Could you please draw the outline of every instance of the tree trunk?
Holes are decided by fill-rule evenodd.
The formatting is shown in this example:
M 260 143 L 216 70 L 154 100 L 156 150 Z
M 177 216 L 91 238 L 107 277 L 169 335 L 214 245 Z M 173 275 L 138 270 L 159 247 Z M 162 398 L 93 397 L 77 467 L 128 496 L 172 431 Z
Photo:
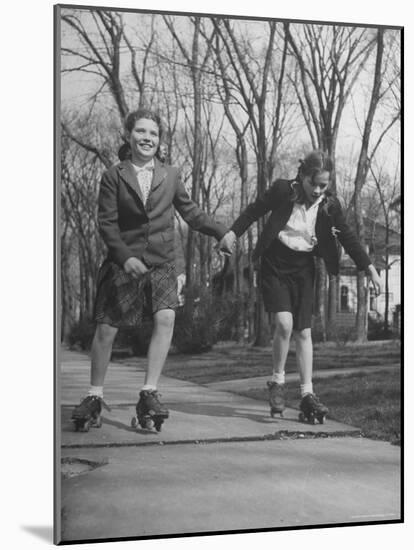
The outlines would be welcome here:
M 248 321 L 245 316 L 249 314 L 249 304 L 244 305 L 244 290 L 245 286 L 244 275 L 244 264 L 243 260 L 245 256 L 239 239 L 236 245 L 235 257 L 236 261 L 235 266 L 236 288 L 237 303 L 241 305 L 243 302 L 243 307 L 238 307 L 237 316 L 237 321 L 236 338 L 239 342 L 244 340 L 245 334 L 245 328 Z M 248 159 L 247 149 L 244 137 L 239 131 L 237 137 L 238 141 L 237 150 L 237 156 L 241 180 L 240 187 L 240 211 L 244 210 L 247 204 Z M 248 284 L 252 289 L 253 278 L 248 277 Z M 250 264 L 249 255 L 249 247 L 247 254 L 248 265 Z
M 193 131 L 194 137 L 192 183 L 191 197 L 197 204 L 200 196 L 200 182 L 202 151 L 201 128 L 201 72 L 199 66 L 199 49 L 200 17 L 195 17 L 195 27 L 193 39 L 191 68 L 194 96 L 194 117 L 193 119 L 194 127 Z M 196 272 L 194 268 L 195 250 L 195 234 L 190 227 L 188 233 L 186 251 L 186 287 L 191 296 L 193 293 L 193 288 L 196 281 Z M 191 318 L 193 306 L 192 300 L 186 300 L 185 307 Z
M 357 280 L 357 297 L 358 303 L 356 319 L 356 341 L 362 343 L 367 341 L 368 317 L 368 303 L 367 305 L 368 291 L 364 273 L 358 271 Z
M 70 302 L 69 281 L 66 242 L 62 239 L 61 244 L 61 273 L 60 271 L 61 279 L 61 304 L 60 317 L 61 321 L 60 332 L 61 342 L 67 342 L 70 331 Z
M 322 258 L 317 258 L 316 263 L 315 290 L 315 309 L 314 332 L 321 341 L 325 342 L 327 338 L 326 325 L 326 298 L 327 292 L 326 277 L 326 269 Z
M 266 318 L 261 290 L 262 282 L 261 266 L 259 265 L 256 274 L 257 285 L 256 290 L 256 301 L 255 324 L 255 337 L 254 346 L 265 346 L 269 345 L 270 339 L 270 328 Z M 260 218 L 257 223 L 258 227 L 258 233 L 259 235 L 263 232 L 264 220 Z
M 270 343 L 270 334 L 269 325 L 266 318 L 266 314 L 261 293 L 261 289 L 262 283 L 261 279 L 262 275 L 260 267 L 256 272 L 257 276 L 256 299 L 255 324 L 255 338 L 254 345 L 263 347 L 264 346 L 268 346 Z
M 389 258 L 389 225 L 387 222 L 386 227 L 385 250 L 385 300 L 384 323 L 384 329 L 385 337 L 387 337 L 389 333 L 389 318 L 388 320 L 389 312 L 389 271 L 390 267 Z
M 365 183 L 369 167 L 368 151 L 371 132 L 375 113 L 380 97 L 382 59 L 383 55 L 383 39 L 384 29 L 378 29 L 377 36 L 377 52 L 374 79 L 369 108 L 365 124 L 355 180 L 354 207 L 356 233 L 362 246 L 365 246 L 365 235 L 363 214 L 361 200 L 362 188 Z M 367 337 L 367 294 L 364 282 L 364 275 L 358 272 L 357 297 L 357 316 L 356 323 L 357 339 L 361 342 L 366 341 Z
M 248 336 L 249 342 L 254 334 L 255 316 L 255 310 L 256 296 L 254 291 L 248 292 L 247 315 Z M 249 272 L 248 276 L 248 280 L 252 290 L 254 290 L 255 273 L 252 259 L 253 251 L 253 235 L 252 230 L 250 227 L 247 232 L 248 248 L 247 258 L 248 260 L 248 268 Z
M 329 329 L 327 332 L 327 336 L 329 340 L 335 339 L 337 335 L 337 322 L 338 300 L 339 276 L 329 275 L 328 300 L 328 325 Z
M 270 339 L 270 334 L 269 325 L 266 320 L 266 316 L 261 291 L 261 279 L 262 277 L 260 264 L 257 273 L 256 311 L 256 319 L 255 342 L 255 346 L 264 346 L 269 345 Z M 265 192 L 266 188 L 268 174 L 267 170 L 266 149 L 266 141 L 265 128 L 264 113 L 261 109 L 259 113 L 259 125 L 257 149 L 258 179 L 258 197 L 262 197 Z M 258 220 L 257 224 L 258 228 L 258 235 L 262 234 L 264 226 L 264 218 Z
M 328 308 L 327 317 L 329 330 L 327 332 L 327 339 L 336 339 L 337 335 L 337 322 L 338 298 L 339 276 L 329 275 L 328 298 Z M 336 143 L 334 138 L 330 137 L 327 141 L 327 150 L 333 162 L 333 168 L 331 176 L 330 190 L 336 195 L 337 186 L 336 181 L 335 151 Z M 330 131 L 329 134 L 331 136 Z

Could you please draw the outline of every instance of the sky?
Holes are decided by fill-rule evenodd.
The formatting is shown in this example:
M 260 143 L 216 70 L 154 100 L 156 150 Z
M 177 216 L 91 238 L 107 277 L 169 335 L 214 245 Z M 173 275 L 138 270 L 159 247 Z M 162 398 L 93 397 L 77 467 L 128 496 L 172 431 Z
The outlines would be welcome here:
M 336 153 L 338 168 L 343 164 L 345 168 L 337 172 L 350 172 L 348 165 L 356 169 L 356 161 L 361 139 L 361 123 L 367 110 L 373 75 L 371 70 L 362 72 L 342 115 Z M 86 103 L 91 92 L 95 91 L 100 84 L 97 77 L 77 72 L 71 72 L 63 75 L 61 81 L 62 106 L 70 106 L 76 110 Z M 400 160 L 399 125 L 398 122 L 385 137 L 376 157 L 378 164 L 385 167 L 392 178 L 398 168 Z M 373 143 L 378 132 L 377 128 L 381 126 L 387 118 L 381 103 L 377 110 L 371 141 Z M 76 37 L 68 42 L 67 36 L 71 34 L 66 24 L 62 24 L 64 35 L 63 42 L 66 47 L 69 43 L 76 50 L 79 46 Z M 244 24 L 253 36 L 262 27 L 261 23 L 247 20 L 239 23 Z M 306 143 L 309 139 L 307 130 L 303 124 L 303 130 L 299 132 L 293 143 Z M 123 14 L 126 21 L 132 24 L 139 17 L 146 18 L 145 14 Z M 67 64 L 66 58 L 62 56 L 62 65 Z M 65 13 L 73 10 L 64 8 Z M 399 31 L 391 31 L 397 35 Z M 188 18 L 183 17 L 183 23 Z M 233 132 L 229 129 L 232 137 Z M 349 163 L 352 157 L 353 162 Z M 128 54 L 125 59 L 129 59 Z

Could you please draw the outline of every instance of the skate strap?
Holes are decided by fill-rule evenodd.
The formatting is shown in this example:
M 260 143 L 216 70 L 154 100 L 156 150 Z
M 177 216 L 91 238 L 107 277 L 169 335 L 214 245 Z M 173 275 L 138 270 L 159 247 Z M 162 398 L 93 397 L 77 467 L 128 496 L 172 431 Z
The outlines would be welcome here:
M 104 408 L 109 412 L 111 412 L 111 409 L 101 397 L 101 402 Z

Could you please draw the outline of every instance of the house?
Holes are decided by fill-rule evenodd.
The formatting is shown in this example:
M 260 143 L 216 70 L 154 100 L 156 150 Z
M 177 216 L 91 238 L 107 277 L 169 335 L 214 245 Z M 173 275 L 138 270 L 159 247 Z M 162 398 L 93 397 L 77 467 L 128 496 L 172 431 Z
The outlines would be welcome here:
M 365 229 L 365 237 L 368 248 L 368 252 L 381 278 L 383 291 L 379 297 L 375 296 L 374 290 L 370 284 L 368 288 L 368 313 L 371 318 L 384 320 L 386 308 L 386 280 L 388 274 L 388 323 L 398 329 L 400 324 L 401 298 L 401 240 L 399 232 L 389 228 L 387 237 L 387 229 L 385 225 L 365 217 L 364 221 Z M 340 265 L 338 307 L 338 323 L 349 324 L 349 318 L 354 319 L 357 309 L 357 271 L 353 262 L 348 255 L 343 252 Z

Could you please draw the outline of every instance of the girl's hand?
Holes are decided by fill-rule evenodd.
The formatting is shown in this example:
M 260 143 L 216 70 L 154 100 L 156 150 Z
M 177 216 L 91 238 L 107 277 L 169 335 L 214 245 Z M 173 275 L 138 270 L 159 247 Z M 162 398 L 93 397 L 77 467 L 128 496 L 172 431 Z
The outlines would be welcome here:
M 339 233 L 340 233 L 342 232 L 335 227 L 333 225 L 331 229 L 332 234 L 335 239 L 337 238 Z
M 382 283 L 377 271 L 376 271 L 375 267 L 371 264 L 368 268 L 367 270 L 367 274 L 371 281 L 374 287 L 375 293 L 377 297 L 381 294 L 382 290 Z
M 237 238 L 234 232 L 232 231 L 228 231 L 223 237 L 218 244 L 218 248 L 220 252 L 224 253 L 226 255 L 231 255 L 233 251 Z
M 135 257 L 129 257 L 125 262 L 123 267 L 126 273 L 131 274 L 133 278 L 137 279 L 144 274 L 148 272 L 148 268 L 142 261 Z

